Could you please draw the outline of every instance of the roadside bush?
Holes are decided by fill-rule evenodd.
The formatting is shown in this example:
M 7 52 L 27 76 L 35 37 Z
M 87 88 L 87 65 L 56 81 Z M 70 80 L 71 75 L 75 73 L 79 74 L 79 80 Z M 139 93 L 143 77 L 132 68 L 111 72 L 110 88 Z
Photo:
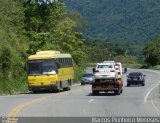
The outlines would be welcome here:
M 17 40 L 12 33 L 8 33 L 4 31 L 1 30 L 0 32 L 4 32 L 0 35 L 1 42 L 0 43 L 1 44 L 0 47 L 0 94 L 12 94 L 16 92 L 25 91 L 26 91 L 26 84 L 23 83 L 26 83 L 25 78 L 25 72 L 23 69 L 24 63 L 23 54 L 24 54 L 21 50 L 21 49 L 23 45 L 19 46 L 16 44 L 18 43 Z
M 132 56 L 124 55 L 126 56 L 122 55 L 118 55 L 120 56 L 115 56 L 114 59 L 116 62 L 120 62 L 124 64 L 137 64 L 137 62 L 138 62 L 136 57 Z

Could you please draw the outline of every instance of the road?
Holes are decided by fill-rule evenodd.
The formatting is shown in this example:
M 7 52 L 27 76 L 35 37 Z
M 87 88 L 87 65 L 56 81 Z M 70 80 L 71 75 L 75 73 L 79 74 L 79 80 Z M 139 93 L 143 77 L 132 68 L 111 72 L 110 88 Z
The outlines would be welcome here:
M 102 116 L 100 117 L 113 116 L 146 116 L 144 117 L 153 116 L 160 116 L 160 106 L 159 101 L 156 96 L 159 90 L 156 87 L 160 80 L 160 72 L 149 70 L 128 70 L 131 71 L 139 71 L 143 72 L 146 76 L 146 86 L 138 86 L 124 87 L 123 94 L 119 95 L 114 95 L 110 93 L 106 94 L 102 93 L 98 96 L 93 96 L 91 93 L 91 85 L 87 85 L 83 86 L 79 85 L 74 85 L 70 91 L 63 91 L 59 93 L 48 93 L 30 94 L 32 93 L 7 96 L 0 96 L 0 116 L 14 117 L 65 117 L 95 117 Z M 126 75 L 124 75 L 125 86 L 126 84 Z

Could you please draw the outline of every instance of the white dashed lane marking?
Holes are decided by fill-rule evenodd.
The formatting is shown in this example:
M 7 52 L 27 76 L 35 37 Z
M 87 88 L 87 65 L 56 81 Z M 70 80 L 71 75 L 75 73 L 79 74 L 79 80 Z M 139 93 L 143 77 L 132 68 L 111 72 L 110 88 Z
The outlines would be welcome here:
M 90 99 L 88 102 L 90 103 L 94 101 L 94 99 Z

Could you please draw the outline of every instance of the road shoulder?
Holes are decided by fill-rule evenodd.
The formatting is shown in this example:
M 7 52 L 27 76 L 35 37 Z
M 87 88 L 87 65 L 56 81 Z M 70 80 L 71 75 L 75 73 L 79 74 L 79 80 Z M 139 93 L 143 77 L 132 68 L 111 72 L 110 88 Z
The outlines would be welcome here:
M 151 95 L 150 100 L 152 105 L 156 111 L 160 113 L 160 83 L 151 93 Z

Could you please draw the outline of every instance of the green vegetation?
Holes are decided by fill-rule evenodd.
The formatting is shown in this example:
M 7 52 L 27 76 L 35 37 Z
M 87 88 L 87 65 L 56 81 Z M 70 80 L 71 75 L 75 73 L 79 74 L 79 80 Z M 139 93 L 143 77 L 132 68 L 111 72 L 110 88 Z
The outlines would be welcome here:
M 26 37 L 23 33 L 23 22 L 24 18 L 23 13 L 24 9 L 23 8 L 23 4 L 19 1 L 9 0 L 5 0 L 7 1 L 0 0 L 1 4 L 0 5 L 0 22 L 1 20 L 0 27 L 0 94 L 5 93 L 10 93 L 24 91 L 26 90 L 24 86 L 25 86 L 25 81 L 24 77 L 25 73 L 23 69 L 23 64 L 25 60 L 25 54 L 27 47 L 27 41 Z
M 29 48 L 28 53 L 31 54 L 35 53 L 38 50 L 48 50 L 50 49 L 55 50 L 59 50 L 62 52 L 68 52 L 72 54 L 74 60 L 77 65 L 80 65 L 83 59 L 85 54 L 81 48 L 83 44 L 83 42 L 81 38 L 81 33 L 75 32 L 74 29 L 76 27 L 76 23 L 71 19 L 70 19 L 65 11 L 65 7 L 64 3 L 60 2 L 53 2 L 41 1 L 41 5 L 38 0 L 34 3 L 30 1 L 25 4 L 25 9 L 26 7 L 25 14 L 25 27 L 27 35 L 29 39 Z
M 83 62 L 85 62 L 85 58 L 84 45 L 81 33 L 75 31 L 75 29 L 78 25 L 73 19 L 69 18 L 68 14 L 65 9 L 65 4 L 58 1 L 52 2 L 49 0 L 41 1 L 43 0 L 26 0 L 28 1 L 15 0 L 5 1 L 1 0 L 0 9 L 1 7 L 0 16 L 0 22 L 1 20 L 0 29 L 0 87 L 0 94 L 10 94 L 19 92 L 23 92 L 27 91 L 26 74 L 25 76 L 24 65 L 27 58 L 30 54 L 34 54 L 38 50 L 59 50 L 62 52 L 67 52 L 72 54 L 75 64 L 75 69 L 81 71 L 83 70 L 82 67 Z M 75 74 L 77 76 L 81 76 L 76 74 Z
M 141 69 L 143 66 L 143 64 L 123 64 L 123 67 L 131 68 L 136 69 Z
M 79 12 L 86 19 L 88 23 L 84 32 L 86 36 L 89 36 L 94 39 L 100 40 L 104 40 L 108 39 L 113 43 L 111 44 L 126 46 L 123 48 L 127 49 L 129 54 L 131 55 L 138 56 L 143 54 L 142 51 L 144 44 L 152 40 L 160 34 L 160 30 L 158 25 L 160 25 L 160 21 L 158 21 L 160 18 L 160 12 L 159 14 L 160 8 L 160 1 L 158 0 L 63 0 L 66 4 L 70 10 Z
M 157 38 L 150 43 L 146 44 L 146 46 L 144 48 L 144 54 L 146 63 L 150 66 L 152 66 L 160 64 L 160 38 Z
M 87 60 L 91 63 L 103 62 L 104 61 L 111 60 L 111 61 L 113 60 L 118 62 L 122 62 L 124 64 L 135 64 L 139 63 L 139 61 L 137 57 L 136 56 L 132 56 L 127 53 L 127 49 L 126 49 L 123 47 L 117 47 L 112 45 L 111 42 L 106 41 L 102 41 L 98 40 L 94 41 L 88 39 L 86 43 L 87 47 L 85 53 L 86 51 Z M 92 63 L 91 66 L 93 66 Z
M 149 68 L 154 69 L 160 70 L 160 37 L 159 37 L 155 39 L 150 43 L 146 44 L 143 50 L 144 52 L 146 66 Z
M 159 26 L 160 24 L 159 20 L 160 18 L 158 11 L 160 10 L 159 5 L 160 5 L 160 1 L 156 0 L 128 0 L 130 1 L 124 0 L 102 0 L 98 1 L 86 0 L 63 0 L 66 4 L 69 10 L 76 11 L 80 13 L 86 20 L 88 25 L 86 27 L 83 31 L 86 36 L 87 36 L 89 40 L 96 40 L 94 41 L 99 42 L 92 45 L 93 49 L 91 47 L 91 55 L 88 57 L 94 61 L 100 61 L 113 59 L 117 61 L 121 61 L 126 64 L 146 64 L 141 67 L 146 68 L 160 64 L 159 51 L 159 47 L 160 42 L 158 41 L 151 42 L 155 38 L 159 36 L 160 32 Z M 105 43 L 100 44 L 100 41 L 105 42 Z M 145 43 L 152 42 L 147 45 Z M 102 49 L 98 46 L 101 45 Z M 143 50 L 144 45 L 146 46 Z M 96 55 L 96 50 L 98 53 Z
M 36 52 L 38 50 L 57 50 L 63 52 L 71 53 L 73 57 L 73 59 L 75 63 L 75 82 L 79 82 L 78 81 L 83 72 L 83 68 L 81 68 L 83 63 L 85 60 L 85 53 L 83 48 L 84 42 L 83 44 L 82 34 L 78 32 L 74 31 L 76 27 L 77 29 L 80 24 L 75 21 L 74 20 L 74 19 L 80 17 L 80 16 L 77 17 L 77 14 L 72 13 L 72 16 L 70 12 L 71 19 L 68 14 L 65 10 L 65 4 L 61 2 L 57 2 L 41 1 L 41 5 L 38 1 L 35 1 L 35 3 L 31 2 L 27 2 L 25 5 L 26 10 L 25 11 L 25 27 L 27 35 L 29 39 L 29 48 L 27 52 L 28 54 L 32 54 Z
M 156 65 L 151 69 L 160 70 L 160 65 Z

